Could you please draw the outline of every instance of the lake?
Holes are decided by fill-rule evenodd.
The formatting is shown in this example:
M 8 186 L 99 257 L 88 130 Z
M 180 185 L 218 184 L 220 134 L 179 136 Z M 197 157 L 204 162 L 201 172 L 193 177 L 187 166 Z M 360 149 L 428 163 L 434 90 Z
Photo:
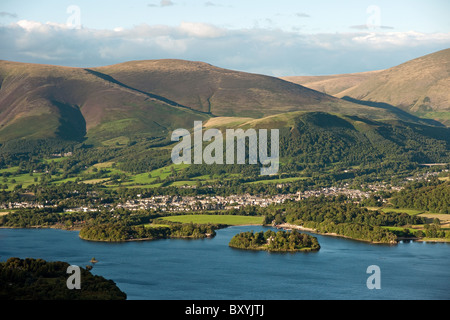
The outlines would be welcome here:
M 238 232 L 268 230 L 260 226 L 234 226 L 217 231 L 217 236 L 211 239 L 193 240 L 172 239 L 140 242 L 113 243 L 91 242 L 80 239 L 77 232 L 52 229 L 0 229 L 0 261 L 5 261 L 10 257 L 29 258 L 41 258 L 48 261 L 63 261 L 82 267 L 89 265 L 92 256 L 98 260 L 91 272 L 112 280 L 127 294 L 129 300 L 324 300 L 388 300 L 435 299 L 446 300 L 450 298 L 450 243 L 401 242 L 397 245 L 377 245 L 329 236 L 313 235 L 318 238 L 321 248 L 320 252 L 302 253 L 270 253 L 262 251 L 247 251 L 229 248 L 227 243 Z M 366 282 L 371 275 L 366 269 L 373 264 L 380 268 L 380 289 L 368 289 Z

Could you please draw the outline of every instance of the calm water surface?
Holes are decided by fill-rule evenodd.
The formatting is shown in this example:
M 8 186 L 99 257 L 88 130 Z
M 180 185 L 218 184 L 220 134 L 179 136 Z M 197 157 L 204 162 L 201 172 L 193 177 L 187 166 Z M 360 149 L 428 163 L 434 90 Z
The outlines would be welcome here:
M 268 228 L 256 226 L 240 226 L 218 230 L 216 238 L 200 240 L 165 240 L 119 243 L 114 244 L 83 241 L 78 236 L 78 232 L 48 229 L 0 229 L 0 261 L 6 261 L 9 257 L 40 258 L 50 261 L 63 261 L 83 267 L 90 264 L 90 259 L 94 257 L 99 261 L 93 269 L 93 273 L 114 281 L 122 291 L 126 292 L 129 300 L 200 300 L 211 299 L 250 300 L 367 299 L 450 299 L 450 244 L 438 243 L 406 242 L 395 245 L 375 245 L 339 238 L 316 235 L 322 248 L 317 253 L 274 253 L 245 251 L 229 248 L 228 243 L 235 234 L 244 231 L 260 231 Z M 378 265 L 381 271 L 381 289 L 368 290 L 366 280 L 371 274 L 365 273 L 369 265 Z

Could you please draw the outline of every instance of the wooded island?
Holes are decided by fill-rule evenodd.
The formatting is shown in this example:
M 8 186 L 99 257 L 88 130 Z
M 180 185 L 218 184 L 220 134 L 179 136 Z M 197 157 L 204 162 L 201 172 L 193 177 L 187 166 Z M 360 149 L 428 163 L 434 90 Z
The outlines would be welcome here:
M 264 232 L 243 232 L 236 235 L 230 241 L 229 246 L 234 248 L 252 250 L 264 250 L 276 252 L 318 251 L 320 248 L 317 238 L 294 230 L 289 232 L 285 231 L 281 231 L 275 232 L 271 230 Z

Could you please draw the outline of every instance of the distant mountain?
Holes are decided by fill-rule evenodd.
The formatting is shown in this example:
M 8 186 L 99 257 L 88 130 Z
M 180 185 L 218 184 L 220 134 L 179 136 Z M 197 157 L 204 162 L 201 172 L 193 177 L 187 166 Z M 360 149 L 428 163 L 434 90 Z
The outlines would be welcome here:
M 329 75 L 323 76 L 292 76 L 282 77 L 281 79 L 295 83 L 309 88 L 318 91 L 334 96 L 339 96 L 341 92 L 345 92 L 347 90 L 357 86 L 366 80 L 378 73 L 382 72 L 383 70 L 374 71 L 346 74 Z
M 167 139 L 171 131 L 177 128 L 191 128 L 195 120 L 204 121 L 217 116 L 249 117 L 255 119 L 288 112 L 304 111 L 337 113 L 373 119 L 392 119 L 420 123 L 424 121 L 397 108 L 356 103 L 337 98 L 278 78 L 223 69 L 201 62 L 178 60 L 149 60 L 129 62 L 97 68 L 75 68 L 4 61 L 0 61 L 0 144 L 13 140 L 59 139 L 69 141 L 84 141 L 96 145 L 125 144 L 147 139 Z
M 328 94 L 354 102 L 363 103 L 374 106 L 378 103 L 382 106 L 390 105 L 419 116 L 437 120 L 450 125 L 450 49 L 446 49 L 404 63 L 395 67 L 384 70 L 362 73 L 314 77 L 288 77 L 282 78 Z

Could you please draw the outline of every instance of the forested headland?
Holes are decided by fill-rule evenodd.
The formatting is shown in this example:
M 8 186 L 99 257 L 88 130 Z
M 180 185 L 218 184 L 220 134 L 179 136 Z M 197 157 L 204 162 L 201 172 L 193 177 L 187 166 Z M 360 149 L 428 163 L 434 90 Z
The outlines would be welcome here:
M 271 211 L 266 217 L 265 222 L 273 221 L 274 224 L 280 224 L 287 223 L 312 229 L 319 233 L 326 234 L 333 234 L 358 240 L 376 243 L 396 243 L 399 238 L 418 238 L 429 237 L 446 239 L 450 239 L 450 231 L 441 229 L 437 223 L 427 224 L 425 218 L 401 212 L 393 212 L 369 209 L 359 204 L 346 200 L 345 197 L 313 197 L 302 201 L 287 203 L 277 209 Z M 414 227 L 420 227 L 420 229 L 412 228 Z
M 90 225 L 82 228 L 79 234 L 80 238 L 85 240 L 114 242 L 163 239 L 172 238 L 183 238 L 200 239 L 214 237 L 216 234 L 215 230 L 221 226 L 217 225 L 205 224 L 207 225 L 189 223 L 183 224 L 174 224 L 166 226 L 150 226 L 140 225 L 134 226 L 121 223 L 104 223 L 106 224 Z
M 101 276 L 94 275 L 86 269 L 80 268 L 80 275 L 82 284 L 80 289 L 69 290 L 67 287 L 67 269 L 70 265 L 68 263 L 59 261 L 49 262 L 42 259 L 34 259 L 30 258 L 22 259 L 13 257 L 4 262 L 0 262 L 0 300 L 125 300 L 128 296 L 118 288 L 114 281 L 108 280 Z

